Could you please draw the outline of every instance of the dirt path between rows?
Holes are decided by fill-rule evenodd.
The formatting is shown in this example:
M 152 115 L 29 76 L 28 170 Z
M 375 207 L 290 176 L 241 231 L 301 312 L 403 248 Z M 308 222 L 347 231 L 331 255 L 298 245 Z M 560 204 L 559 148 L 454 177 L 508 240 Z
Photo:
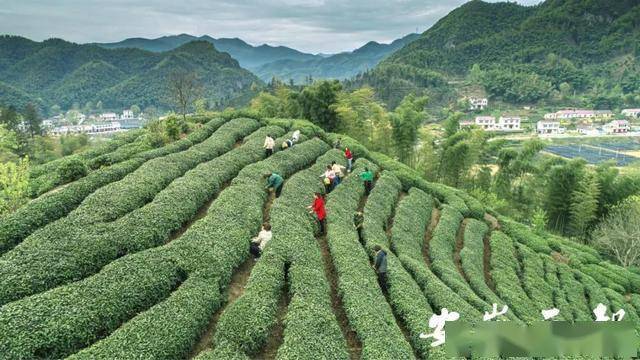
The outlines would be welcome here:
M 462 267 L 460 252 L 464 246 L 464 235 L 467 223 L 468 223 L 469 219 L 463 219 L 459 227 L 456 237 L 454 252 L 453 256 L 454 262 L 458 271 L 468 284 L 470 284 L 469 280 Z
M 271 331 L 270 335 L 267 339 L 266 343 L 258 354 L 252 357 L 252 359 L 261 360 L 271 360 L 276 358 L 277 352 L 284 340 L 284 321 L 291 298 L 289 290 L 289 281 L 288 276 L 289 268 L 288 264 L 285 264 L 285 285 L 278 303 L 278 307 L 276 315 L 276 322 Z
M 219 194 L 223 191 L 229 186 L 230 182 L 227 182 L 208 200 L 201 206 L 193 217 L 183 224 L 181 228 L 173 232 L 165 242 L 168 243 L 182 236 L 192 225 L 206 216 L 211 205 L 217 198 Z
M 189 357 L 191 359 L 198 355 L 201 352 L 210 347 L 215 331 L 217 323 L 221 315 L 229 304 L 233 303 L 237 299 L 244 293 L 244 288 L 247 283 L 255 261 L 251 258 L 250 258 L 237 268 L 232 277 L 231 282 L 227 289 L 227 298 L 224 306 L 223 306 L 214 314 L 209 323 L 205 332 L 193 349 Z
M 323 259 L 325 275 L 329 282 L 332 308 L 347 344 L 349 354 L 351 360 L 360 359 L 361 355 L 362 345 L 359 340 L 355 331 L 352 330 L 349 324 L 348 318 L 344 309 L 341 298 L 338 294 L 338 277 L 332 259 L 328 243 L 326 236 L 322 236 L 317 239 L 319 243 Z
M 437 208 L 432 209 L 431 220 L 425 232 L 424 243 L 422 251 L 423 258 L 426 264 L 430 269 L 431 263 L 429 253 L 430 245 L 430 241 L 432 237 L 433 232 L 438 224 L 441 215 L 441 211 Z
M 490 262 L 491 256 L 490 240 L 491 232 L 487 232 L 487 233 L 483 240 L 484 245 L 483 258 L 483 270 L 485 282 L 490 289 L 496 294 L 496 287 L 491 275 L 491 266 Z

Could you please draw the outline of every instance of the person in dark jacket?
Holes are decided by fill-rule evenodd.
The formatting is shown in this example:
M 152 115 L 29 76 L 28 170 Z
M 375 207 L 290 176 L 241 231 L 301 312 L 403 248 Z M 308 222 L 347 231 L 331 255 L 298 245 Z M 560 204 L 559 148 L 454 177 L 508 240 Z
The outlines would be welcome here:
M 364 218 L 362 213 L 361 211 L 357 211 L 354 215 L 354 225 L 357 231 L 359 240 L 362 244 L 364 242 L 363 237 L 362 231 Z
M 284 180 L 283 179 L 280 175 L 273 172 L 271 172 L 263 176 L 267 178 L 267 183 L 265 189 L 269 190 L 272 189 L 276 192 L 275 193 L 276 198 L 280 196 L 282 189 Z
M 387 280 L 386 276 L 387 270 L 387 257 L 386 259 L 387 254 L 379 245 L 375 245 L 374 249 L 375 253 L 375 258 L 374 267 L 378 276 L 378 280 L 381 287 L 383 291 L 387 290 Z

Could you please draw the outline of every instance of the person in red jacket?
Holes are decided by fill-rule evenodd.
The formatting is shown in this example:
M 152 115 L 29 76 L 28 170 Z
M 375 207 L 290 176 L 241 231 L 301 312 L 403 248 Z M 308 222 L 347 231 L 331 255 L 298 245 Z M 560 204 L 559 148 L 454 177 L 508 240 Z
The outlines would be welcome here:
M 314 201 L 312 205 L 307 208 L 311 210 L 310 213 L 315 213 L 320 227 L 320 231 L 321 235 L 324 235 L 326 230 L 326 216 L 325 203 L 323 195 L 317 192 L 314 195 Z
M 344 152 L 345 157 L 347 160 L 347 171 L 349 174 L 352 170 L 352 166 L 353 156 L 349 148 L 345 148 L 345 154 Z

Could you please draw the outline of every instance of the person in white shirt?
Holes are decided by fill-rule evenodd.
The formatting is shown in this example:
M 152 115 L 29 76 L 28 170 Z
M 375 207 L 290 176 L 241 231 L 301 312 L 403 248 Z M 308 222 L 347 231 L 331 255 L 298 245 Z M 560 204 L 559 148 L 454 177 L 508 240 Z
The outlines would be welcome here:
M 250 253 L 253 254 L 256 260 L 259 258 L 267 243 L 271 240 L 272 236 L 271 227 L 269 223 L 264 223 L 262 228 L 257 237 L 253 238 L 250 245 Z
M 331 166 L 333 173 L 334 171 L 335 176 L 332 182 L 332 190 L 336 188 L 341 182 L 341 180 L 343 176 L 343 171 L 347 169 L 343 166 L 338 164 L 334 161 L 333 161 Z
M 272 135 L 267 135 L 265 139 L 265 141 L 263 147 L 265 150 L 266 157 L 268 157 L 272 155 L 273 154 L 273 150 L 275 146 L 275 140 L 270 136 Z
M 298 142 L 300 137 L 300 131 L 298 130 L 296 130 L 292 135 L 291 139 L 294 144 Z

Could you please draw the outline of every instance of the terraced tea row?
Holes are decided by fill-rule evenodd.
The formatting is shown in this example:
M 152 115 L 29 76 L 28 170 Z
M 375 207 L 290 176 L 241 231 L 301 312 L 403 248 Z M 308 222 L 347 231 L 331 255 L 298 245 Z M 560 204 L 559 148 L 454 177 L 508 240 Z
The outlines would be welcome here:
M 223 124 L 222 120 L 214 119 L 185 138 L 162 148 L 143 153 L 137 158 L 97 170 L 57 191 L 49 193 L 33 200 L 16 211 L 0 219 L 0 254 L 9 250 L 21 242 L 28 236 L 36 230 L 67 215 L 74 209 L 88 196 L 101 187 L 120 180 L 137 169 L 147 161 L 159 157 L 184 150 L 207 139 L 217 128 Z

